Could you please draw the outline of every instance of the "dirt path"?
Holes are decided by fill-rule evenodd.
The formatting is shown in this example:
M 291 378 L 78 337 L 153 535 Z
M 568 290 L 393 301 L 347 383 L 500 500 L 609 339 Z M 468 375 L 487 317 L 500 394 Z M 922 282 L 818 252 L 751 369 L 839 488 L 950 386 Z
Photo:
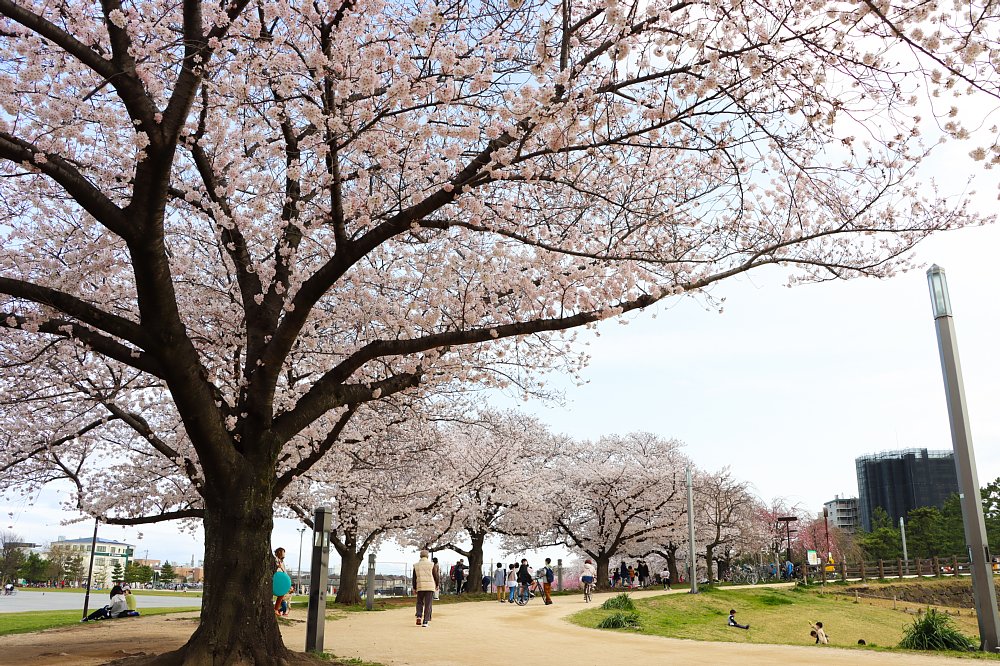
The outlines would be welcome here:
M 865 666 L 871 664 L 918 666 L 968 665 L 967 660 L 805 646 L 778 646 L 699 642 L 647 636 L 614 634 L 578 627 L 565 621 L 565 617 L 585 607 L 579 596 L 557 598 L 551 607 L 534 601 L 524 608 L 494 602 L 442 605 L 434 609 L 434 618 L 428 628 L 415 627 L 411 608 L 368 613 L 348 613 L 341 619 L 328 621 L 325 632 L 325 648 L 341 657 L 356 657 L 395 666 L 509 666 L 513 661 L 525 666 L 616 666 L 661 666 L 669 662 L 690 665 L 714 665 L 738 661 L 738 666 L 797 664 L 825 666 Z M 164 652 L 181 646 L 193 631 L 196 614 L 180 614 L 84 625 L 38 633 L 0 637 L 0 665 L 93 666 L 130 654 Z M 292 625 L 281 628 L 286 643 L 291 649 L 304 649 L 305 611 L 295 612 Z M 634 596 L 653 596 L 662 592 L 644 592 Z M 595 604 L 609 596 L 595 594 Z

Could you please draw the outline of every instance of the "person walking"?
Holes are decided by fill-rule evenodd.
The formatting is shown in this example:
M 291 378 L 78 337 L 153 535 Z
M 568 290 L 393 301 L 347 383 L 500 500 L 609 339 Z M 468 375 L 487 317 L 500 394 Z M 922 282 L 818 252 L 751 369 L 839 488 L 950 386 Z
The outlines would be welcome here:
M 494 572 L 493 583 L 496 589 L 498 602 L 504 603 L 507 590 L 506 582 L 507 576 L 503 563 L 497 563 L 497 567 Z
M 664 590 L 671 590 L 671 578 L 669 568 L 668 566 L 664 566 L 660 573 L 661 582 L 662 582 Z
M 507 586 L 509 595 L 508 600 L 509 603 L 515 603 L 515 596 L 517 588 L 517 578 L 518 568 L 516 563 L 509 564 L 509 569 L 507 573 Z
M 649 586 L 650 571 L 648 566 L 644 560 L 639 560 L 637 569 L 639 580 L 640 589 Z
M 454 569 L 454 578 L 456 585 L 456 594 L 460 594 L 463 592 L 463 588 L 465 575 L 465 566 L 462 558 L 460 558 L 456 563 Z
M 274 573 L 281 572 L 287 575 L 290 584 L 291 578 L 288 574 L 284 561 L 285 555 L 285 550 L 282 546 L 274 550 Z M 288 607 L 287 598 L 290 596 L 291 586 L 288 591 L 281 595 L 277 595 L 274 604 L 274 610 L 276 615 L 283 616 L 288 616 Z
M 434 593 L 434 600 L 439 600 L 440 596 L 440 570 L 439 561 L 437 557 L 432 558 L 434 580 L 437 581 Z
M 439 584 L 439 578 L 433 564 L 429 559 L 429 552 L 421 549 L 419 561 L 413 566 L 413 587 L 416 592 L 416 626 L 428 627 L 431 618 L 434 593 Z
M 551 596 L 551 590 L 555 577 L 554 571 L 551 565 L 551 558 L 545 558 L 545 565 L 543 571 L 543 585 L 545 605 L 549 605 L 553 603 Z
M 630 587 L 631 581 L 629 574 L 629 568 L 625 561 L 621 561 L 619 569 L 619 578 L 621 582 L 623 589 L 626 589 Z
M 526 601 L 530 598 L 530 588 L 532 580 L 532 575 L 526 557 L 521 560 L 520 566 L 517 572 L 517 582 L 520 588 L 519 594 L 522 596 L 520 597 Z

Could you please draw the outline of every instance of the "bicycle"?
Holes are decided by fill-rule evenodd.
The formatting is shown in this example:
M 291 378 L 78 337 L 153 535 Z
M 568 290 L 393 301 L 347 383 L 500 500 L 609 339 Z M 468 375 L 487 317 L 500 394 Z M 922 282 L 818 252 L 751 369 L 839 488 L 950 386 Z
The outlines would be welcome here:
M 515 603 L 520 606 L 524 606 L 529 602 L 531 597 L 534 596 L 530 588 L 530 584 L 519 583 L 517 589 L 517 593 L 515 597 Z
M 592 599 L 592 593 L 595 585 L 593 581 L 585 582 L 584 581 L 583 588 L 584 602 L 589 603 Z

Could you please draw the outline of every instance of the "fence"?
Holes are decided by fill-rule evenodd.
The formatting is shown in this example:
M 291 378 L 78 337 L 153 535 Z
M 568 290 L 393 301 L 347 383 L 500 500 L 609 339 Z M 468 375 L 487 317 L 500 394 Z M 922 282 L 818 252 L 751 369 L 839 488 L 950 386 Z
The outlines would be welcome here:
M 899 558 L 895 560 L 879 560 L 870 562 L 862 561 L 853 564 L 842 562 L 835 566 L 831 565 L 817 567 L 819 571 L 808 571 L 808 578 L 814 581 L 826 582 L 830 580 L 860 580 L 914 577 L 931 577 L 956 576 L 971 573 L 969 559 L 954 556 L 950 558 L 913 558 L 906 560 Z

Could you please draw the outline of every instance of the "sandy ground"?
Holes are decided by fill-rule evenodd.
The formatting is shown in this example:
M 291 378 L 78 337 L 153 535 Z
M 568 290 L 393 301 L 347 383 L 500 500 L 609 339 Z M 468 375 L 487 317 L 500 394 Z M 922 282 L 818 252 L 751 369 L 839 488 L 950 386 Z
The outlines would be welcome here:
M 325 649 L 341 657 L 357 657 L 393 666 L 508 666 L 513 662 L 523 666 L 605 666 L 609 665 L 638 666 L 669 664 L 698 665 L 735 664 L 739 666 L 789 664 L 828 666 L 864 666 L 870 664 L 921 666 L 969 665 L 969 660 L 807 646 L 777 646 L 698 642 L 637 635 L 614 634 L 578 627 L 565 621 L 565 617 L 586 607 L 580 596 L 556 598 L 554 605 L 546 606 L 534 599 L 526 608 L 492 602 L 443 605 L 437 607 L 428 628 L 415 627 L 413 610 L 408 608 L 368 613 L 347 613 L 340 619 L 328 621 L 325 630 Z M 179 614 L 100 623 L 27 634 L 0 637 L 0 665 L 93 666 L 127 655 L 160 653 L 181 646 L 196 626 L 196 614 Z M 295 611 L 290 625 L 281 628 L 286 644 L 293 649 L 305 649 L 305 611 Z M 634 596 L 652 596 L 663 592 L 644 592 Z M 595 594 L 595 604 L 609 596 Z

